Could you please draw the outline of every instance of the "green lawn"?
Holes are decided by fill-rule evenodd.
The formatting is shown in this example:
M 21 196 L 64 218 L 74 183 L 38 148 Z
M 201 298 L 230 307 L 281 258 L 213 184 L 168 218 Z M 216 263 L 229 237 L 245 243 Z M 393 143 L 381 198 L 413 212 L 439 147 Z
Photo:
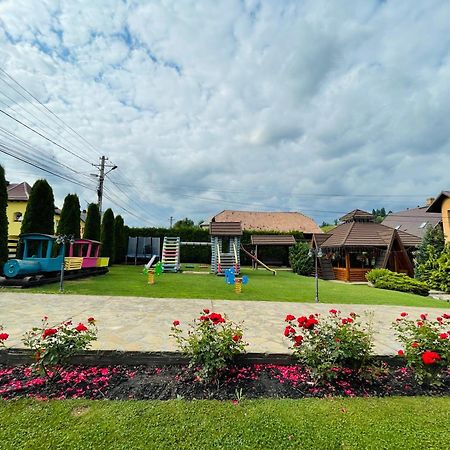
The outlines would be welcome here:
M 156 278 L 156 285 L 148 286 L 146 277 L 142 272 L 142 267 L 136 266 L 113 266 L 107 275 L 85 279 L 65 282 L 65 292 L 70 294 L 93 295 L 109 295 L 155 297 L 226 299 L 279 301 L 296 302 L 314 302 L 315 290 L 314 279 L 310 277 L 304 277 L 296 275 L 291 272 L 279 271 L 276 276 L 264 270 L 253 271 L 249 268 L 244 268 L 243 273 L 249 275 L 249 284 L 243 287 L 243 292 L 239 295 L 234 292 L 234 286 L 226 285 L 224 278 L 208 274 L 167 273 Z M 320 280 L 319 285 L 320 301 L 324 303 L 369 304 L 377 304 L 450 308 L 449 303 L 426 297 L 422 297 L 410 294 L 371 288 L 365 285 L 350 285 Z M 59 285 L 54 284 L 28 290 L 32 292 L 58 293 Z
M 0 448 L 5 449 L 181 449 L 328 449 L 446 449 L 450 440 L 450 398 L 413 398 L 269 400 L 243 401 L 239 406 L 228 402 L 206 401 L 187 402 L 180 400 L 162 402 L 156 401 L 85 401 L 81 400 L 40 402 L 28 400 L 0 402 Z

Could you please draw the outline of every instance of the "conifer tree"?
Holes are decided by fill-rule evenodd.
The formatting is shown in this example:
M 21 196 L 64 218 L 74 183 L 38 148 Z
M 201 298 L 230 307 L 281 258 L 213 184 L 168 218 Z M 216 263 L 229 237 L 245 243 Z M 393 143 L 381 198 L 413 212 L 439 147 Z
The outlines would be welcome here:
M 57 234 L 69 236 L 73 236 L 75 238 L 80 238 L 80 205 L 78 196 L 75 194 L 68 194 L 64 200 L 64 204 L 62 209 L 59 223 L 57 229 Z
M 105 212 L 103 216 L 101 230 L 101 240 L 102 244 L 101 253 L 102 256 L 110 258 L 110 264 L 114 263 L 114 215 L 112 210 L 109 207 Z
M 0 274 L 4 273 L 3 272 L 3 265 L 8 258 L 8 231 L 7 208 L 7 204 L 8 200 L 7 195 L 7 191 L 4 168 L 0 164 Z
M 45 179 L 40 179 L 35 182 L 31 190 L 21 227 L 21 233 L 41 233 L 53 235 L 54 233 L 54 216 L 55 212 L 54 197 L 52 189 Z
M 419 280 L 427 282 L 430 279 L 431 273 L 436 267 L 437 261 L 441 255 L 444 249 L 445 242 L 442 228 L 439 226 L 434 227 L 428 226 L 426 231 L 418 248 L 415 257 L 415 275 Z
M 83 236 L 85 239 L 89 239 L 93 240 L 100 241 L 101 235 L 101 221 L 99 209 L 97 203 L 91 203 L 88 207 L 84 231 Z
M 126 236 L 123 218 L 119 215 L 114 218 L 114 244 L 115 249 L 114 254 L 114 262 L 119 263 L 124 262 L 127 248 Z

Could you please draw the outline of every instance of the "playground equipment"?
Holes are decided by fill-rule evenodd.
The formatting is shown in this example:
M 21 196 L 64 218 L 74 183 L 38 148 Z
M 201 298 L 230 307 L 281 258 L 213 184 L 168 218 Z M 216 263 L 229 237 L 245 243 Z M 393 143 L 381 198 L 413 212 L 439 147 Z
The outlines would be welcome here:
M 276 275 L 276 270 L 273 269 L 269 267 L 261 261 L 254 255 L 245 249 L 245 248 L 241 243 L 241 250 L 250 258 L 258 264 L 259 264 L 269 271 L 272 272 L 273 275 Z
M 180 237 L 164 237 L 162 255 L 162 268 L 163 272 L 178 272 L 180 269 Z
M 128 263 L 129 259 L 134 260 L 134 264 L 137 266 L 138 260 L 147 260 L 153 257 L 160 258 L 161 254 L 160 249 L 160 237 L 128 237 L 128 246 L 126 258 L 126 263 Z
M 150 268 L 145 265 L 144 268 L 143 273 L 148 276 L 148 284 L 150 285 L 154 285 L 155 283 L 155 275 L 160 276 L 163 272 L 162 262 L 161 264 L 160 260 L 155 266 L 154 268 Z
M 238 250 L 240 246 L 240 238 L 242 235 L 242 228 L 240 222 L 210 222 L 211 248 L 211 272 L 218 275 L 224 275 L 227 269 L 232 268 L 237 276 L 240 272 L 240 255 Z
M 235 272 L 233 268 L 229 268 L 224 271 L 225 278 L 225 282 L 228 284 L 234 284 L 235 286 L 235 292 L 237 293 L 241 293 L 242 289 L 242 285 L 244 285 L 248 284 L 249 278 L 245 275 L 242 277 L 237 277 Z

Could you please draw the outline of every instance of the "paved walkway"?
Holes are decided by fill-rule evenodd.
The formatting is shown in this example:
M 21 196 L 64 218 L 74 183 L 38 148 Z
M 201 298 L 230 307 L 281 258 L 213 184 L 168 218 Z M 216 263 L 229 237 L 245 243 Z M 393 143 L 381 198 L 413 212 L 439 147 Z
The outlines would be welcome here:
M 330 308 L 341 310 L 345 315 L 352 311 L 362 315 L 372 312 L 376 354 L 395 354 L 400 347 L 395 341 L 390 324 L 404 310 L 415 316 L 427 311 L 434 317 L 445 312 L 450 312 L 448 306 L 444 303 L 442 308 L 418 308 L 399 306 L 322 304 L 249 301 L 242 301 L 183 299 L 163 299 L 126 297 L 32 294 L 24 292 L 12 293 L 0 293 L 0 323 L 10 335 L 8 346 L 18 348 L 23 347 L 20 340 L 24 332 L 39 324 L 42 317 L 47 315 L 51 325 L 72 318 L 74 322 L 85 321 L 90 315 L 96 318 L 99 331 L 98 341 L 94 343 L 93 349 L 132 351 L 173 351 L 177 349 L 173 340 L 169 337 L 170 327 L 173 320 L 177 319 L 184 325 L 192 320 L 204 308 L 209 308 L 211 311 L 225 313 L 231 320 L 244 322 L 244 335 L 249 345 L 247 351 L 269 353 L 289 353 L 287 340 L 283 336 L 285 314 L 304 315 L 315 313 L 327 313 Z

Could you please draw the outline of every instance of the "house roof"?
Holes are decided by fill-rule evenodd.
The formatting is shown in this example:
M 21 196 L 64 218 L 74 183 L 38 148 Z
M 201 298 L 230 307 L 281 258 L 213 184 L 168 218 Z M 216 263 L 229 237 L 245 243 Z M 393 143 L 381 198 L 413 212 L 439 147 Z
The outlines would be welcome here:
M 251 245 L 271 245 L 278 246 L 276 245 L 285 246 L 289 246 L 297 244 L 294 236 L 290 235 L 251 235 Z
M 338 226 L 332 230 L 326 233 L 327 239 L 323 241 L 323 236 L 315 237 L 317 244 L 323 247 L 387 247 L 391 241 L 393 234 L 397 233 L 405 247 L 417 246 L 420 244 L 421 238 L 405 232 L 388 227 L 384 225 L 373 222 L 347 222 Z
M 32 187 L 26 182 L 20 183 L 12 183 L 7 186 L 8 201 L 28 201 L 30 192 Z
M 429 226 L 435 227 L 442 222 L 441 214 L 436 212 L 434 213 L 427 212 L 428 206 L 413 208 L 393 213 L 388 214 L 383 221 L 382 224 L 391 228 L 406 232 L 415 236 L 422 238 Z
M 240 236 L 243 234 L 241 224 L 240 222 L 211 222 L 209 227 L 210 235 L 219 236 Z
M 340 221 L 344 222 L 360 220 L 374 220 L 373 214 L 359 209 L 355 209 L 347 214 L 340 218 Z
M 436 212 L 441 212 L 442 202 L 443 202 L 445 198 L 450 198 L 450 191 L 442 191 L 438 197 L 434 200 L 432 204 L 428 207 L 427 212 L 431 213 Z
M 275 231 L 282 232 L 288 232 L 297 231 L 310 234 L 315 233 L 322 233 L 322 231 L 314 221 L 313 219 L 299 212 L 266 212 L 248 211 L 224 210 L 213 217 L 213 222 L 226 222 L 239 221 L 242 225 L 242 229 L 247 230 Z

